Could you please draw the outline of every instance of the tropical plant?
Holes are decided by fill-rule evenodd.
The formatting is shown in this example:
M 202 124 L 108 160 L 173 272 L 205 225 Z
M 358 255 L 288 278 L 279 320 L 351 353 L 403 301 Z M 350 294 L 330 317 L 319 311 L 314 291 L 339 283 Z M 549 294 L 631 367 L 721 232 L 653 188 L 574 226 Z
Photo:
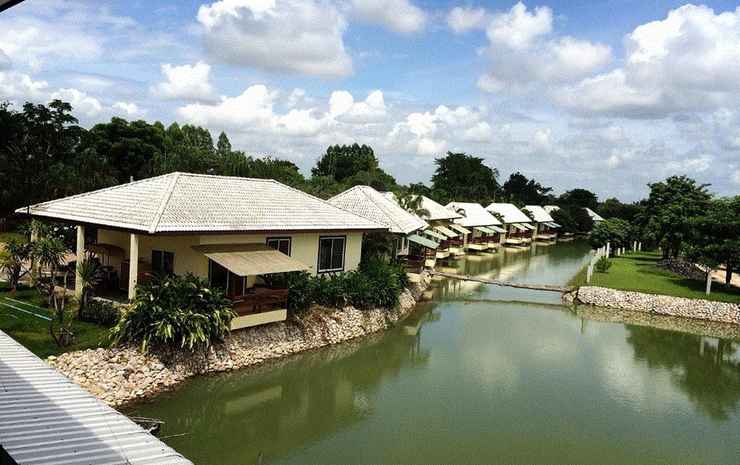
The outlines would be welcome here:
M 6 274 L 11 292 L 15 294 L 20 280 L 29 271 L 26 267 L 26 262 L 30 259 L 31 251 L 30 245 L 26 242 L 16 238 L 12 238 L 0 246 L 0 270 Z
M 121 313 L 117 305 L 111 302 L 97 299 L 91 299 L 84 307 L 80 306 L 79 315 L 80 320 L 97 324 L 108 327 L 114 326 L 119 321 Z
M 430 213 L 427 209 L 423 208 L 423 197 L 409 192 L 397 192 L 395 194 L 398 204 L 405 210 L 421 218 L 426 219 L 430 217 Z
M 111 337 L 114 344 L 130 343 L 139 345 L 140 349 L 146 353 L 152 347 L 185 349 L 192 352 L 198 349 L 205 349 L 215 342 L 222 340 L 229 333 L 231 321 L 235 316 L 230 302 L 221 290 L 211 289 L 205 280 L 189 274 L 184 276 L 173 275 L 157 277 L 153 281 L 137 285 L 136 296 L 128 310 L 123 313 L 119 322 L 111 330 Z
M 609 260 L 606 256 L 602 256 L 596 261 L 595 266 L 596 271 L 602 273 L 607 273 L 612 264 L 611 260 Z
M 57 274 L 62 265 L 62 262 L 67 249 L 61 238 L 52 236 L 46 236 L 40 238 L 32 244 L 32 255 L 40 267 L 48 272 L 48 279 L 38 279 L 37 286 L 40 292 L 47 295 L 48 305 L 52 306 L 55 293 L 56 281 Z
M 99 263 L 92 254 L 86 254 L 84 258 L 78 257 L 78 261 L 76 269 L 77 274 L 75 279 L 79 280 L 78 284 L 81 289 L 80 308 L 81 312 L 86 307 L 90 296 L 95 286 L 99 284 L 102 280 L 101 271 Z

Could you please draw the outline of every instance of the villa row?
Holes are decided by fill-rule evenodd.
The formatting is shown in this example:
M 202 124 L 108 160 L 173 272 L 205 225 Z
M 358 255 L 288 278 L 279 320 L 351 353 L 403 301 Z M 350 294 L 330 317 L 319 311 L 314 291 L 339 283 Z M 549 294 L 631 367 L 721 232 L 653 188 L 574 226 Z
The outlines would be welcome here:
M 450 260 L 465 254 L 486 252 L 502 247 L 525 247 L 532 242 L 555 243 L 559 227 L 549 214 L 556 207 L 528 206 L 521 210 L 511 204 L 494 203 L 485 207 L 475 203 L 452 202 L 445 206 L 422 196 L 416 213 L 403 209 L 392 193 L 381 193 L 368 186 L 356 186 L 326 201 L 272 180 L 179 173 L 172 173 L 21 208 L 15 212 L 42 220 L 63 222 L 77 226 L 76 257 L 92 256 L 100 262 L 104 275 L 100 293 L 131 299 L 135 297 L 137 285 L 158 273 L 194 274 L 225 290 L 238 316 L 232 322 L 232 330 L 286 319 L 288 291 L 280 278 L 285 272 L 304 271 L 311 274 L 336 273 L 358 269 L 361 257 L 363 238 L 366 234 L 390 235 L 394 245 L 393 252 L 412 272 L 434 267 L 438 260 Z M 75 293 L 81 294 L 80 279 L 75 279 Z

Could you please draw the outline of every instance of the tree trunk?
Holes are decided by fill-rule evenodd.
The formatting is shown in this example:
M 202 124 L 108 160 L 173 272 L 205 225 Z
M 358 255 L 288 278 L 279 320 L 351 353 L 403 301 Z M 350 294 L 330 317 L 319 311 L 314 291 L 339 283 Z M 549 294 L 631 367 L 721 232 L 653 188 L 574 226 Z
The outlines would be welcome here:
M 725 282 L 726 285 L 730 285 L 731 283 L 732 278 L 733 270 L 732 264 L 728 262 L 726 265 Z

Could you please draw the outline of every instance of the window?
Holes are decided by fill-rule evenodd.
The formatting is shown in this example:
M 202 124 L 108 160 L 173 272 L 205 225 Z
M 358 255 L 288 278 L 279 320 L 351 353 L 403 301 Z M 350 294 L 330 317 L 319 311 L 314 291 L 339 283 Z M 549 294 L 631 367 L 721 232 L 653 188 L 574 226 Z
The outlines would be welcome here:
M 245 291 L 246 279 L 243 277 L 230 272 L 230 271 L 216 262 L 209 259 L 209 282 L 212 287 L 224 290 L 229 297 L 235 297 L 244 295 Z
M 286 255 L 291 256 L 291 246 L 292 246 L 290 237 L 276 237 L 274 238 L 267 238 L 267 245 L 272 248 L 281 252 Z
M 165 251 L 157 250 L 152 250 L 151 260 L 152 266 L 152 271 L 156 273 L 169 275 L 174 274 L 174 253 Z
M 318 272 L 324 272 L 343 271 L 344 267 L 344 259 L 346 238 L 342 235 L 337 237 L 319 237 L 319 244 Z

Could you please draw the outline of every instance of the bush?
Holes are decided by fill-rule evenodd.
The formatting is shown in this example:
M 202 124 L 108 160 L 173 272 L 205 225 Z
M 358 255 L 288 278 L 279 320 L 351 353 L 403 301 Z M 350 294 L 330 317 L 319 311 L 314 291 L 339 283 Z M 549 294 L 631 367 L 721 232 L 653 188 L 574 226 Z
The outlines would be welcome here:
M 603 273 L 607 273 L 609 269 L 612 265 L 612 263 L 606 256 L 602 256 L 595 264 L 595 268 L 597 272 Z
M 206 281 L 189 274 L 185 276 L 164 276 L 138 286 L 136 297 L 129 309 L 124 313 L 116 326 L 112 328 L 111 333 L 114 344 L 130 342 L 140 344 L 141 350 L 145 352 L 152 346 L 170 346 L 193 351 L 199 348 L 206 348 L 215 341 L 222 340 L 229 331 L 231 321 L 234 316 L 230 302 L 221 290 L 210 289 Z
M 116 325 L 120 319 L 121 313 L 117 305 L 111 302 L 97 299 L 91 299 L 84 308 L 81 305 L 79 312 L 79 319 L 83 321 L 94 323 L 104 326 L 109 327 Z

